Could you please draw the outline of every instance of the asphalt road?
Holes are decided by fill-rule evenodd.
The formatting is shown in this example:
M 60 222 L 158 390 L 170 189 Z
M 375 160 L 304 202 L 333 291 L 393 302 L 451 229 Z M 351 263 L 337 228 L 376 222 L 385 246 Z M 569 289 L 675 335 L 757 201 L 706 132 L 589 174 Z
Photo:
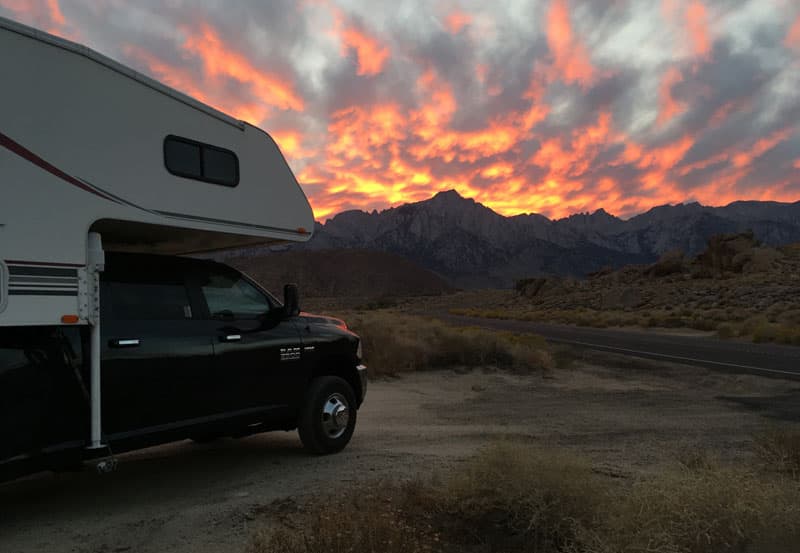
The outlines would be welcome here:
M 550 342 L 568 344 L 590 349 L 653 359 L 670 361 L 720 370 L 800 380 L 800 347 L 771 344 L 758 344 L 740 341 L 720 339 L 703 335 L 679 335 L 623 329 L 603 329 L 522 321 L 481 318 L 442 314 L 440 318 L 455 323 L 520 332 L 537 333 Z

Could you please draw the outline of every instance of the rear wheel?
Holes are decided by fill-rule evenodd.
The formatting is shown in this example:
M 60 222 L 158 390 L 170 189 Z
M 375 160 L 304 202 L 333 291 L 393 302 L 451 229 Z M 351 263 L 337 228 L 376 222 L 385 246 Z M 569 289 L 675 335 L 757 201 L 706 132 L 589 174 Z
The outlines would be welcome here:
M 313 380 L 305 395 L 305 399 L 298 421 L 298 430 L 302 443 L 308 451 L 318 454 L 327 454 L 341 451 L 351 439 L 356 423 L 356 401 L 354 392 L 346 381 L 338 377 L 324 376 Z

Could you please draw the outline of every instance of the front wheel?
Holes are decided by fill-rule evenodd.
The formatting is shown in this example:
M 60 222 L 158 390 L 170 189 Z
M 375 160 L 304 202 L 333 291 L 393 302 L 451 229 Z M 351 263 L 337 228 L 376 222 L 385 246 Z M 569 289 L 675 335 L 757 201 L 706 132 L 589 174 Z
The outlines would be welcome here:
M 313 380 L 306 394 L 298 422 L 298 430 L 301 441 L 307 450 L 316 454 L 327 454 L 341 451 L 349 442 L 354 431 L 357 416 L 355 395 L 349 384 L 341 378 L 332 376 L 325 376 Z

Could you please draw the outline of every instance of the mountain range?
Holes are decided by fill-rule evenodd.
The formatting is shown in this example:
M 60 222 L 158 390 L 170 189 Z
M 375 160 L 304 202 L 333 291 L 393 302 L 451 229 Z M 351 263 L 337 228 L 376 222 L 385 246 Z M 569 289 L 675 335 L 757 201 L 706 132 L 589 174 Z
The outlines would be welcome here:
M 355 210 L 342 212 L 322 224 L 317 222 L 314 237 L 307 243 L 290 247 L 296 250 L 330 250 L 353 249 L 383 251 L 401 255 L 438 274 L 458 287 L 509 287 L 519 278 L 548 274 L 582 277 L 601 268 L 653 262 L 666 252 L 678 249 L 690 255 L 703 251 L 709 237 L 716 234 L 752 230 L 758 240 L 771 246 L 800 241 L 800 201 L 793 203 L 738 201 L 723 207 L 710 207 L 694 203 L 660 206 L 626 220 L 613 216 L 602 209 L 554 220 L 538 214 L 526 214 L 506 217 L 475 201 L 463 197 L 452 190 L 438 193 L 430 199 L 380 211 L 367 212 Z

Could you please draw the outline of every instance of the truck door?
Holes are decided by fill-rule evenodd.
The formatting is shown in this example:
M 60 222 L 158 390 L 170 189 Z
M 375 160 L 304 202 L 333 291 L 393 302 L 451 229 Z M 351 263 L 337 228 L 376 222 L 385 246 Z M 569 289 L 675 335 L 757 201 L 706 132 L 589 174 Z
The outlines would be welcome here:
M 208 394 L 212 376 L 213 350 L 211 340 L 202 321 L 195 317 L 196 307 L 190 298 L 183 274 L 178 270 L 152 266 L 117 266 L 116 270 L 104 272 L 101 288 L 103 429 L 107 435 L 136 433 L 184 424 L 190 420 L 213 414 L 214 407 Z
M 212 265 L 199 279 L 196 285 L 206 305 L 205 313 L 209 326 L 214 334 L 215 367 L 217 400 L 221 408 L 230 411 L 261 407 L 282 409 L 294 403 L 298 390 L 302 390 L 304 379 L 301 363 L 301 339 L 295 322 L 282 316 L 282 311 L 273 299 L 237 271 L 221 265 Z

